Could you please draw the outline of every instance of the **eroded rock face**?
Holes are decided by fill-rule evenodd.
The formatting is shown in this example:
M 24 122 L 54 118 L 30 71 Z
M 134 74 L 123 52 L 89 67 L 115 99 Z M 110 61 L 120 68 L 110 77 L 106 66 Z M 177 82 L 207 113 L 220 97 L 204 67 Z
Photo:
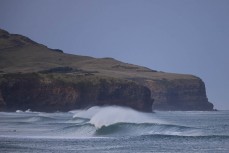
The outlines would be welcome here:
M 162 110 L 213 110 L 213 104 L 209 103 L 207 98 L 206 93 L 204 82 L 200 79 L 196 77 L 197 78 L 189 79 L 185 79 L 165 80 L 147 80 L 143 83 L 151 90 L 151 94 L 154 99 L 155 99 L 153 109 Z
M 155 100 L 153 108 L 157 110 L 213 110 L 213 105 L 208 100 L 206 95 L 205 86 L 202 80 L 192 75 L 184 74 L 169 73 L 153 70 L 140 66 L 126 63 L 110 58 L 96 58 L 85 56 L 66 54 L 61 50 L 57 49 L 51 49 L 41 44 L 37 43 L 25 36 L 15 34 L 11 34 L 4 30 L 0 30 L 0 110 L 30 109 L 40 111 L 62 111 L 79 108 L 83 108 L 98 105 L 115 105 L 128 106 L 141 111 L 151 111 L 152 105 L 152 101 L 150 97 Z
M 82 81 L 75 83 L 66 82 L 55 80 L 50 79 L 45 81 L 37 74 L 18 74 L 13 76 L 11 75 L 6 75 L 0 86 L 1 91 L 0 98 L 2 97 L 2 101 L 0 101 L 2 109 L 7 111 L 24 110 L 30 109 L 34 111 L 44 111 L 48 112 L 59 111 L 66 111 L 76 109 L 80 109 L 96 105 L 100 106 L 107 105 L 112 105 L 127 106 L 140 111 L 144 111 L 148 112 L 152 111 L 152 106 L 153 100 L 151 99 L 150 90 L 143 86 L 138 85 L 134 82 L 100 79 L 95 82 L 86 79 Z

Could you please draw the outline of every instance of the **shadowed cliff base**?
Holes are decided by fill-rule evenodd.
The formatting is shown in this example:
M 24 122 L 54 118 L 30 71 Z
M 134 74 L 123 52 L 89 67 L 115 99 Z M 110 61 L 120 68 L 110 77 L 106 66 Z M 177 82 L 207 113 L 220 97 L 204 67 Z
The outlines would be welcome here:
M 153 101 L 150 96 L 150 91 L 148 88 L 129 81 L 115 79 L 106 77 L 107 78 L 86 76 L 81 77 L 73 76 L 61 75 L 61 77 L 67 77 L 64 79 L 55 76 L 38 73 L 27 73 L 25 74 L 6 74 L 2 76 L 1 89 L 1 97 L 4 101 L 3 109 L 11 111 L 19 110 L 25 110 L 30 109 L 34 111 L 44 111 L 48 112 L 59 111 L 68 111 L 74 109 L 80 109 L 89 107 L 93 106 L 114 105 L 127 106 L 133 108 L 137 110 L 149 112 L 152 111 L 152 105 Z
M 41 44 L 35 42 L 26 37 L 20 35 L 10 34 L 4 30 L 0 30 L 0 109 L 5 110 L 30 109 L 40 111 L 65 111 L 73 109 L 78 109 L 98 105 L 116 105 L 127 106 L 142 111 L 152 111 L 152 104 L 154 100 L 153 108 L 161 110 L 213 110 L 213 105 L 209 103 L 206 94 L 204 82 L 198 77 L 191 75 L 178 74 L 161 72 L 144 67 L 121 62 L 111 58 L 96 58 L 85 56 L 67 54 L 58 49 L 51 49 Z

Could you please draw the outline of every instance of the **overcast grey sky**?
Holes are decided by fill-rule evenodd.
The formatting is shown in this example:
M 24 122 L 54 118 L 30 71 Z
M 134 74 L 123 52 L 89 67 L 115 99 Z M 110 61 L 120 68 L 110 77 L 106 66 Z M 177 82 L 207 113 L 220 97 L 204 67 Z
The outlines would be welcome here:
M 96 57 L 111 57 L 126 62 L 144 66 L 161 71 L 178 73 L 191 74 L 198 76 L 205 82 L 209 101 L 213 103 L 217 109 L 229 109 L 229 23 L 229 0 L 35 0 L 0 0 L 0 27 L 10 32 L 25 35 L 38 42 L 46 45 L 51 48 L 58 48 L 63 50 L 67 53 L 86 55 Z

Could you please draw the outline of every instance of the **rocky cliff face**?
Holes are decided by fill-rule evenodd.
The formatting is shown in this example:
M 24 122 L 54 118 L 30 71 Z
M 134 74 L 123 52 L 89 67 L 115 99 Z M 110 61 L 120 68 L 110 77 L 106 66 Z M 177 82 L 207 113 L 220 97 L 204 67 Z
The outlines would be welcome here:
M 97 58 L 66 54 L 62 51 L 57 49 L 51 49 L 41 44 L 35 42 L 24 36 L 15 34 L 11 34 L 6 31 L 0 29 L 0 110 L 30 109 L 40 111 L 54 111 L 58 110 L 63 111 L 72 109 L 83 108 L 98 105 L 116 105 L 127 106 L 142 111 L 151 111 L 152 107 L 152 99 L 155 100 L 153 108 L 159 110 L 213 110 L 213 105 L 209 103 L 206 94 L 204 82 L 201 79 L 191 75 L 178 74 L 161 72 L 140 66 L 126 63 L 110 58 Z
M 127 106 L 137 110 L 149 112 L 152 111 L 152 105 L 153 101 L 150 96 L 150 92 L 148 88 L 138 85 L 134 82 L 115 80 L 106 78 L 106 79 L 91 80 L 87 78 L 85 78 L 79 82 L 66 82 L 59 80 L 45 77 L 35 73 L 33 74 L 12 74 L 3 76 L 3 80 L 0 85 L 1 92 L 0 95 L 0 102 L 2 110 L 10 111 L 14 111 L 19 109 L 24 110 L 30 109 L 34 111 L 44 111 L 51 112 L 59 110 L 60 111 L 66 111 L 74 109 L 80 109 L 88 107 L 97 105 L 101 106 L 106 105 L 114 105 Z
M 151 91 L 152 96 L 155 100 L 153 108 L 159 110 L 212 110 L 213 108 L 213 104 L 209 103 L 206 94 L 205 86 L 203 81 L 201 79 L 193 77 L 193 79 L 188 79 L 162 80 L 146 80 L 144 83 Z

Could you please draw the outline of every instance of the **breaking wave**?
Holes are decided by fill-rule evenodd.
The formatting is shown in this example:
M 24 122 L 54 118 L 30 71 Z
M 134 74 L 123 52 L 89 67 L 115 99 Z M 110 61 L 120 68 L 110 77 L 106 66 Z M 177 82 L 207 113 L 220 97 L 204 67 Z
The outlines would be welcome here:
M 102 107 L 95 106 L 85 110 L 75 110 L 64 113 L 59 112 L 55 113 L 48 113 L 36 112 L 26 111 L 28 112 L 17 111 L 17 113 L 6 113 L 2 112 L 0 115 L 1 123 L 4 127 L 0 132 L 0 136 L 30 136 L 49 137 L 68 138 L 91 137 L 111 137 L 134 136 L 185 136 L 200 137 L 217 136 L 205 129 L 180 125 L 171 122 L 165 119 L 158 118 L 157 113 L 145 113 L 134 110 L 130 108 L 116 106 L 112 106 Z M 224 135 L 217 135 L 220 136 L 226 136 Z
M 145 113 L 134 110 L 130 108 L 123 107 L 117 106 L 109 106 L 105 107 L 93 107 L 87 110 L 84 110 L 75 114 L 74 114 L 73 118 L 83 118 L 91 120 L 88 122 L 92 124 L 97 128 L 100 128 L 104 126 L 107 126 L 118 123 L 139 123 L 137 124 L 144 123 L 155 123 L 159 124 L 166 123 L 161 120 L 156 119 L 153 115 L 152 113 Z
M 105 127 L 107 126 L 104 126 L 98 129 L 96 132 L 97 135 L 111 135 L 118 136 L 127 135 L 131 136 L 148 135 L 167 135 L 186 136 L 197 136 L 201 134 L 199 130 L 188 127 L 172 125 L 159 124 L 141 123 L 143 124 L 129 123 L 118 123 Z

